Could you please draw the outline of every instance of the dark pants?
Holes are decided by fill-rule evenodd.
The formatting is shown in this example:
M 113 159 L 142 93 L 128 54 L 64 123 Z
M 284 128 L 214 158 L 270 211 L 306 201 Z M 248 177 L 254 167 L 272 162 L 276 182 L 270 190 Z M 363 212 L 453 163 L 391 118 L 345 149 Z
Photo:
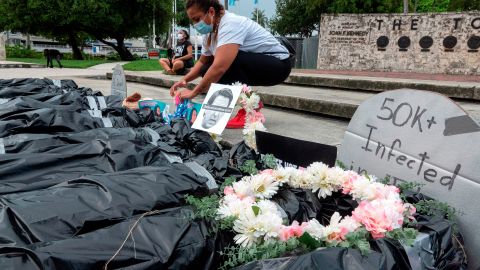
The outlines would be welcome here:
M 221 84 L 230 84 L 238 82 L 252 86 L 271 86 L 281 84 L 289 76 L 292 67 L 289 59 L 281 60 L 273 56 L 264 54 L 254 53 L 240 51 L 231 66 L 218 82 Z M 201 72 L 202 78 L 210 66 L 206 66 Z

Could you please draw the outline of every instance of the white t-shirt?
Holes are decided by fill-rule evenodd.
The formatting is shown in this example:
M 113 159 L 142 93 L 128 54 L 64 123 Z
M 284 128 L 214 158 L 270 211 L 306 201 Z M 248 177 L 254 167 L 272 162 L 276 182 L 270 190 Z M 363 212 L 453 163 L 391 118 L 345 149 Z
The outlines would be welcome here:
M 289 58 L 289 52 L 271 33 L 255 22 L 248 18 L 225 11 L 225 13 L 221 19 L 219 25 L 218 34 L 216 42 L 213 39 L 209 47 L 207 44 L 209 34 L 203 36 L 202 54 L 206 56 L 214 56 L 217 48 L 227 44 L 239 44 L 240 46 L 239 50 L 246 52 L 261 53 L 274 56 L 282 60 Z M 268 54 L 268 52 L 273 52 L 276 54 Z

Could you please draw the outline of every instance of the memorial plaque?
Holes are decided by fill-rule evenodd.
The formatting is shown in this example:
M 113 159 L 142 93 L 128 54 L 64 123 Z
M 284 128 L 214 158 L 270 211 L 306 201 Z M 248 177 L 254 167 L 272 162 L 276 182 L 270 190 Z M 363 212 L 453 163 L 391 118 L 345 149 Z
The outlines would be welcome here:
M 473 50 L 476 50 L 480 48 L 480 36 L 474 36 L 470 37 L 467 43 L 468 47 Z
M 401 36 L 403 37 L 400 37 L 398 41 L 398 45 L 401 49 L 405 49 L 409 47 L 411 43 L 411 42 L 410 38 L 406 36 Z
M 453 36 L 448 36 L 444 38 L 443 42 L 443 46 L 448 49 L 453 49 L 457 44 L 457 38 Z
M 404 90 L 387 91 L 372 97 L 361 104 L 350 121 L 338 157 L 347 167 L 360 173 L 367 172 L 381 178 L 388 177 L 391 185 L 407 181 L 424 184 L 419 190 L 429 196 L 447 203 L 463 213 L 459 218 L 459 227 L 465 238 L 466 249 L 472 266 L 479 266 L 478 255 L 480 251 L 479 216 L 480 200 L 480 127 L 465 111 L 445 96 L 431 92 L 403 89 Z
M 117 64 L 114 69 L 113 72 L 112 76 L 111 95 L 118 95 L 123 97 L 124 98 L 128 97 L 127 96 L 127 88 L 125 76 L 122 66 Z
M 381 48 L 384 48 L 388 46 L 389 42 L 389 38 L 386 36 L 380 36 L 377 40 L 377 46 Z
M 429 36 L 425 36 L 420 39 L 419 44 L 422 49 L 429 49 L 433 44 L 433 39 Z

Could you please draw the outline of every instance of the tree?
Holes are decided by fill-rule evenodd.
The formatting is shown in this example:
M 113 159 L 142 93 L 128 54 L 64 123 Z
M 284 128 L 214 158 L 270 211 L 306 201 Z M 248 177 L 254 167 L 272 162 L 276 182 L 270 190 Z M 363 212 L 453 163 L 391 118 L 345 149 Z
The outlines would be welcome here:
M 70 1 L 66 0 L 20 0 L 0 0 L 0 18 L 4 18 L 1 23 L 3 29 L 14 30 L 29 34 L 36 34 L 53 38 L 66 43 L 71 46 L 74 59 L 81 59 L 83 58 L 79 45 L 83 44 L 85 34 L 78 31 L 78 23 L 75 16 L 71 14 Z
M 301 37 L 310 37 L 312 33 L 318 26 L 320 19 L 320 13 L 316 14 L 309 12 L 308 8 L 309 0 L 276 0 L 276 15 L 271 19 L 270 24 L 273 31 L 281 35 L 297 35 Z
M 186 6 L 186 0 L 176 0 L 177 2 L 176 17 L 176 21 L 177 25 L 184 27 L 189 27 L 190 23 L 190 21 L 186 13 L 185 4 Z
M 129 50 L 125 47 L 125 39 L 143 37 L 149 35 L 149 24 L 152 24 L 155 15 L 155 26 L 158 32 L 164 32 L 168 30 L 172 16 L 172 2 L 169 0 L 119 0 L 115 1 L 105 0 L 74 0 L 72 6 L 74 14 L 83 14 L 77 18 L 80 20 L 80 30 L 84 31 L 103 43 L 112 47 L 119 53 L 121 60 L 133 60 L 133 56 Z M 115 39 L 116 43 L 107 41 L 108 38 Z
M 268 19 L 265 14 L 265 12 L 264 10 L 260 10 L 257 8 L 256 7 L 252 13 L 251 18 L 252 20 L 257 22 L 260 25 L 265 28 L 268 26 Z
M 155 15 L 156 28 L 160 32 L 167 30 L 172 16 L 172 0 L 69 0 L 0 0 L 0 25 L 5 29 L 20 31 L 24 33 L 39 34 L 66 40 L 72 47 L 74 55 L 81 58 L 81 52 L 78 46 L 82 44 L 82 37 L 85 33 L 114 48 L 119 54 L 122 60 L 133 60 L 133 56 L 125 46 L 125 39 L 141 37 L 149 35 L 149 23 L 151 24 Z M 109 38 L 117 40 L 109 43 Z

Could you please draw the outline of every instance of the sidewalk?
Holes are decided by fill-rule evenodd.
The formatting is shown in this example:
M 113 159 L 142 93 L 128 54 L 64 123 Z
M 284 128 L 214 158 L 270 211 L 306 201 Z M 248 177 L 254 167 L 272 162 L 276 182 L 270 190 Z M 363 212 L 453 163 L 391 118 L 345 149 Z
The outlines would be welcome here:
M 322 70 L 300 69 L 294 69 L 292 73 L 306 74 L 335 75 L 355 76 L 381 78 L 409 79 L 414 80 L 422 80 L 458 82 L 476 82 L 480 83 L 480 76 L 466 75 L 433 74 L 424 73 L 408 72 L 396 72 L 364 71 L 333 70 Z

